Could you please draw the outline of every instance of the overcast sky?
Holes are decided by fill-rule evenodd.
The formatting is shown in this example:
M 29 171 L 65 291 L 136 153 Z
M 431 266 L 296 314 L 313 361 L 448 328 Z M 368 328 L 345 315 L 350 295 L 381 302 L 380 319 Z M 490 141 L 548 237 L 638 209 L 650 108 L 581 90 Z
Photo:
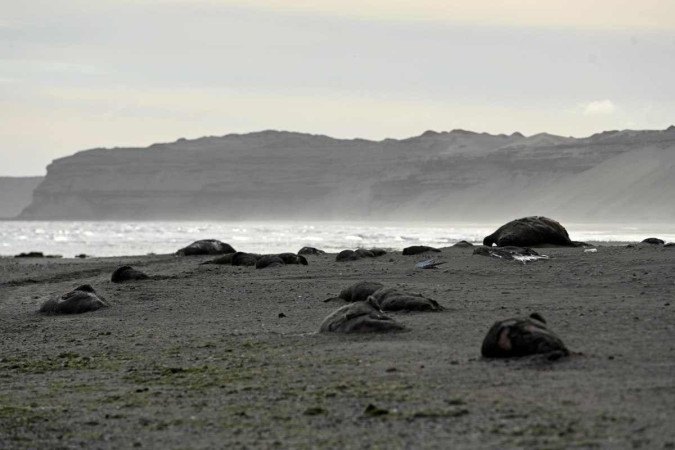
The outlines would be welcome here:
M 114 0 L 0 0 L 0 175 L 40 175 L 51 160 L 91 147 L 140 146 L 186 138 L 270 129 L 294 130 L 343 137 L 385 138 L 414 136 L 430 128 L 439 131 L 459 128 L 496 133 L 522 132 L 527 135 L 544 131 L 564 135 L 583 136 L 607 129 L 664 129 L 675 121 L 675 0 L 466 0 L 296 0 Z

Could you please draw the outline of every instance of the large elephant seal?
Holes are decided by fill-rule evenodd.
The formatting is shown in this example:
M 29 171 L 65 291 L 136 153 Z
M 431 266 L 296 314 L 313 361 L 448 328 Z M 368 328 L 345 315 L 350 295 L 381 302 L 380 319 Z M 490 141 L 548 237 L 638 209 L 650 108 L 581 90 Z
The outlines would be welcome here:
M 325 299 L 324 303 L 332 300 L 343 300 L 349 302 L 364 301 L 376 291 L 384 287 L 382 283 L 367 281 L 361 281 L 341 290 L 340 294 L 336 297 Z
M 318 255 L 325 254 L 326 252 L 322 250 L 312 247 L 304 247 L 299 250 L 297 254 L 300 255 Z
M 559 337 L 547 328 L 546 322 L 541 315 L 535 313 L 527 318 L 514 318 L 496 322 L 489 330 L 482 344 L 481 352 L 484 357 L 491 358 L 499 358 L 516 357 L 537 354 L 550 354 L 551 359 L 569 355 L 569 351 Z
M 200 265 L 207 265 L 211 264 L 216 265 L 232 265 L 233 260 L 233 256 L 237 253 L 229 253 L 222 256 L 201 263 Z
M 416 255 L 424 253 L 433 252 L 441 252 L 441 250 L 439 249 L 428 246 L 411 246 L 403 249 L 402 254 L 403 255 L 407 256 L 408 255 Z
M 205 240 L 199 240 L 194 242 L 186 247 L 179 249 L 176 253 L 176 255 L 181 256 L 208 255 L 215 255 L 231 253 L 235 253 L 235 249 L 230 245 L 214 239 L 207 239 Z
M 48 300 L 40 307 L 39 312 L 46 314 L 78 314 L 96 310 L 109 306 L 102 298 L 98 296 L 93 288 L 89 285 L 83 285 L 59 297 L 53 297 Z
M 419 294 L 412 294 L 401 291 L 395 288 L 381 288 L 373 293 L 368 299 L 368 302 L 375 305 L 382 311 L 441 311 L 445 309 L 434 300 L 425 297 Z
M 662 240 L 657 238 L 652 237 L 650 238 L 644 239 L 641 243 L 656 245 L 664 245 L 665 243 L 666 242 Z
M 511 221 L 497 229 L 494 233 L 484 238 L 483 245 L 488 246 L 495 244 L 499 247 L 508 246 L 529 247 L 544 246 L 548 245 L 555 246 L 579 246 L 584 244 L 571 241 L 567 231 L 561 224 L 554 220 L 540 216 L 532 216 Z
M 128 266 L 122 266 L 115 270 L 111 277 L 111 281 L 115 283 L 120 283 L 128 281 L 149 279 L 148 275 L 127 265 Z
M 320 332 L 353 333 L 385 332 L 402 331 L 406 328 L 389 317 L 381 313 L 375 306 L 368 302 L 355 302 L 344 306 L 335 311 L 325 318 L 320 327 Z

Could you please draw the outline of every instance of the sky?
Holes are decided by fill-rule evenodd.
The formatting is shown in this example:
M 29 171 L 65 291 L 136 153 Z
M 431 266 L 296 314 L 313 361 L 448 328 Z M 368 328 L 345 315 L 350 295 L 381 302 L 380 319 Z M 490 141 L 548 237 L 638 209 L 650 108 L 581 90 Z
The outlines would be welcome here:
M 0 0 L 0 176 L 43 175 L 49 162 L 87 148 L 146 145 L 186 138 L 274 129 L 318 133 L 343 138 L 399 138 L 418 135 L 426 130 L 447 131 L 458 128 L 493 133 L 521 132 L 528 135 L 544 132 L 578 137 L 613 129 L 664 129 L 675 122 L 675 0 L 406 0 L 96 0 L 34 0 L 23 2 Z

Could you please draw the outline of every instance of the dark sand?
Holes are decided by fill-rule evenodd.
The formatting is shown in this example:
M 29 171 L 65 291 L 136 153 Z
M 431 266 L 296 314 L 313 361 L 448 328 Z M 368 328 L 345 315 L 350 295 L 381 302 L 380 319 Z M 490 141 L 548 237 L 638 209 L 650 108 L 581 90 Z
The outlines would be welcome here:
M 197 264 L 213 257 L 152 256 L 77 260 L 0 260 L 0 448 L 275 448 L 675 448 L 675 248 L 600 247 L 597 253 L 586 253 L 580 248 L 544 249 L 553 259 L 525 264 L 472 255 L 473 249 L 449 248 L 429 256 L 448 262 L 436 270 L 414 270 L 414 264 L 425 257 L 394 254 L 347 263 L 335 263 L 335 255 L 308 256 L 310 266 L 293 265 L 265 270 Z M 412 331 L 398 334 L 330 335 L 316 333 L 323 318 L 343 303 L 322 303 L 352 282 L 371 279 L 436 298 L 448 310 L 438 313 L 388 313 Z M 479 356 L 482 339 L 494 321 L 538 311 L 576 355 L 553 363 L 537 358 L 486 361 Z M 40 316 L 36 312 L 46 295 L 66 292 L 85 282 L 92 285 L 113 307 L 77 316 Z M 166 279 L 114 284 L 109 281 L 112 271 L 123 263 Z

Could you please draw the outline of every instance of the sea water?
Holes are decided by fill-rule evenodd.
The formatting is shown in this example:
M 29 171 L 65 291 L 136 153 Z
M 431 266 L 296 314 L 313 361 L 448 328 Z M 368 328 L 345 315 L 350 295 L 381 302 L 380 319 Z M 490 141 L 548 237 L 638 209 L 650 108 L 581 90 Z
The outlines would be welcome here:
M 71 257 L 82 253 L 92 256 L 116 256 L 172 253 L 198 239 L 217 239 L 230 244 L 237 250 L 258 253 L 297 252 L 302 246 L 312 246 L 331 252 L 362 247 L 379 247 L 396 250 L 412 245 L 449 246 L 461 240 L 478 243 L 502 224 L 445 223 L 359 222 L 340 223 L 334 222 L 321 223 L 291 222 L 274 223 L 266 222 L 181 222 L 159 221 L 136 222 L 98 221 L 0 221 L 0 255 L 9 256 L 24 252 L 34 251 Z M 565 224 L 572 239 L 582 241 L 631 242 L 654 236 L 669 241 L 675 241 L 675 225 L 611 225 Z

